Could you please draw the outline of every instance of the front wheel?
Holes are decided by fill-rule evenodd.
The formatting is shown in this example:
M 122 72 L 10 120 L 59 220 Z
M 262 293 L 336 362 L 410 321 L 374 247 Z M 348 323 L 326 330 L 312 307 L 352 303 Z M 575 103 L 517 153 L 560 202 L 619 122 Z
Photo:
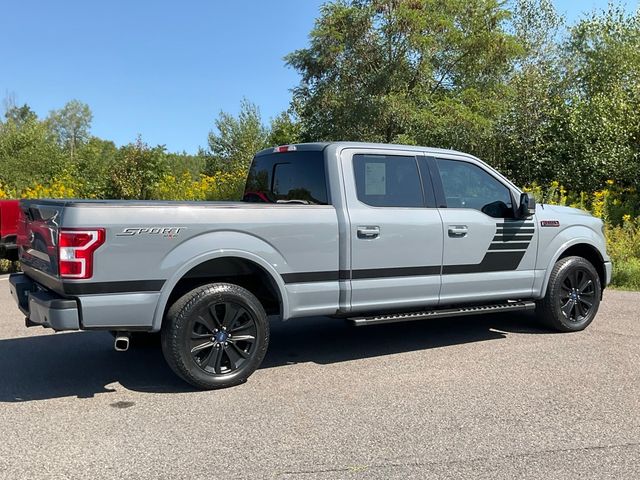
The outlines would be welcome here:
M 174 372 L 190 384 L 203 389 L 213 389 L 229 387 L 243 383 L 258 368 L 264 357 L 269 343 L 269 327 L 265 311 L 256 297 L 245 289 L 236 285 L 223 283 L 215 283 L 199 287 L 183 296 L 171 306 L 165 319 L 161 333 L 162 347 L 166 361 Z
M 592 264 L 582 257 L 573 256 L 560 259 L 552 269 L 545 297 L 537 303 L 537 312 L 542 321 L 552 328 L 562 332 L 572 332 L 584 330 L 593 320 L 598 310 L 602 291 L 599 275 Z

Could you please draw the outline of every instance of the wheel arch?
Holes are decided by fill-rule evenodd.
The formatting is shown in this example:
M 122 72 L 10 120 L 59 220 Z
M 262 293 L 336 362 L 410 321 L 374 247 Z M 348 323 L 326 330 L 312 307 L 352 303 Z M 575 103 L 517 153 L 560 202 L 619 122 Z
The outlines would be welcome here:
M 602 291 L 606 286 L 606 273 L 604 264 L 605 260 L 598 246 L 591 242 L 583 238 L 579 238 L 565 243 L 556 253 L 548 264 L 545 273 L 544 280 L 541 291 L 541 295 L 545 296 L 553 266 L 560 260 L 570 256 L 578 256 L 586 259 L 593 265 L 597 272 L 600 280 Z
M 282 277 L 269 262 L 257 255 L 248 251 L 228 249 L 219 249 L 195 257 L 184 263 L 164 285 L 159 298 L 154 315 L 152 331 L 160 331 L 167 309 L 183 294 L 199 286 L 217 281 L 237 284 L 247 289 L 260 300 L 268 314 L 275 314 L 287 318 L 289 310 L 289 305 Z

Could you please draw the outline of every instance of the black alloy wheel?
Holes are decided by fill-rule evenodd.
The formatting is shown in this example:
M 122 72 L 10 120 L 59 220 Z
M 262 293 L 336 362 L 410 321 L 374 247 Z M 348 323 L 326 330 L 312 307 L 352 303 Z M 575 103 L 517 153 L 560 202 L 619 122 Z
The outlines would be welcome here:
M 602 293 L 600 277 L 593 264 L 584 258 L 576 256 L 570 256 L 561 259 L 555 264 L 551 272 L 546 292 L 545 297 L 537 302 L 537 312 L 539 317 L 543 322 L 557 331 L 566 332 L 580 331 L 586 328 L 594 319 L 598 310 Z
M 199 287 L 184 295 L 171 306 L 164 320 L 161 333 L 163 353 L 168 364 L 174 372 L 190 384 L 203 389 L 213 389 L 229 387 L 243 383 L 258 367 L 265 356 L 269 341 L 269 326 L 264 308 L 259 301 L 251 292 L 237 285 L 225 283 L 215 283 Z
M 196 364 L 206 372 L 212 374 L 228 374 L 236 370 L 248 361 L 255 351 L 257 332 L 257 324 L 250 312 L 241 305 L 228 301 L 223 301 L 209 305 L 206 311 L 196 317 L 192 329 L 190 347 L 190 352 Z
M 560 285 L 562 294 L 559 297 L 560 309 L 567 320 L 573 322 L 581 322 L 588 317 L 596 302 L 595 295 L 596 295 L 595 280 L 590 271 L 585 268 L 577 267 L 568 273 Z

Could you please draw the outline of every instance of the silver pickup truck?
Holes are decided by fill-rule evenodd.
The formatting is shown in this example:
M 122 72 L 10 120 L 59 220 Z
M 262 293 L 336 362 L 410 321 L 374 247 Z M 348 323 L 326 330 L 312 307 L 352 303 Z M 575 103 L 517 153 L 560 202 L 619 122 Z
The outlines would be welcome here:
M 338 142 L 291 145 L 260 151 L 252 161 L 242 202 L 188 202 L 56 200 L 22 200 L 17 240 L 22 273 L 10 276 L 11 291 L 29 326 L 39 325 L 59 330 L 113 330 L 116 350 L 126 350 L 131 334 L 160 332 L 164 356 L 175 373 L 194 386 L 207 389 L 231 386 L 245 381 L 262 362 L 269 342 L 269 315 L 285 320 L 318 315 L 349 319 L 357 326 L 491 312 L 536 309 L 540 318 L 552 328 L 566 332 L 582 330 L 593 320 L 612 271 L 600 220 L 578 209 L 540 204 L 478 158 L 460 152 L 411 146 Z

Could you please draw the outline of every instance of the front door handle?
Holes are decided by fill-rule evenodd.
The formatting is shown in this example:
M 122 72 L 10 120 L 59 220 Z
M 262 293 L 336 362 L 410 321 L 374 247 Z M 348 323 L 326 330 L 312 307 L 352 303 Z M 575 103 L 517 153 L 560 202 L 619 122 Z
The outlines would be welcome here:
M 468 232 L 468 227 L 465 225 L 454 225 L 448 227 L 448 233 L 449 237 L 456 238 L 461 238 L 467 236 Z
M 358 226 L 357 229 L 357 235 L 359 239 L 374 239 L 379 237 L 380 233 L 380 228 L 377 226 Z

